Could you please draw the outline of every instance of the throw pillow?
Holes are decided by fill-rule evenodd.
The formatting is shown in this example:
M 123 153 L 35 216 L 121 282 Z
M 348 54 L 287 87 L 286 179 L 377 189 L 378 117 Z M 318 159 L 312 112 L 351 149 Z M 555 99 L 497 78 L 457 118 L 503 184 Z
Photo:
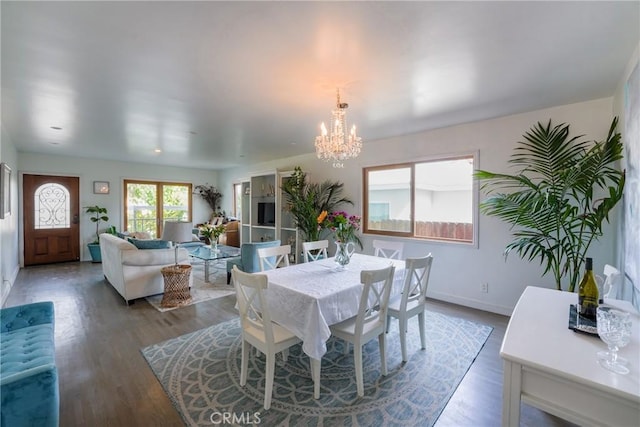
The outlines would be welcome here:
M 144 240 L 132 238 L 127 239 L 139 249 L 162 249 L 171 248 L 171 243 L 168 241 L 156 239 L 152 240 Z

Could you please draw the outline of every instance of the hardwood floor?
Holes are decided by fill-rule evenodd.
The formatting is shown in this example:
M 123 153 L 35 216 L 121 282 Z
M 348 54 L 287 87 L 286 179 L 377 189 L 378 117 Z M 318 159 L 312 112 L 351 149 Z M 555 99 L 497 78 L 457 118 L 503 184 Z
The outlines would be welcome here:
M 238 314 L 234 309 L 235 297 L 231 296 L 163 313 L 158 312 L 143 299 L 130 306 L 126 305 L 121 297 L 103 278 L 101 265 L 83 262 L 23 268 L 4 306 L 13 306 L 37 301 L 52 300 L 55 306 L 56 353 L 61 401 L 60 426 L 180 426 L 183 422 L 139 351 L 143 347 L 234 318 Z M 502 380 L 502 362 L 498 353 L 508 321 L 508 317 L 435 301 L 429 301 L 429 309 L 491 325 L 494 329 L 486 344 L 448 404 L 438 421 L 436 426 L 499 426 L 501 418 Z M 523 404 L 521 426 L 566 426 L 570 424 Z

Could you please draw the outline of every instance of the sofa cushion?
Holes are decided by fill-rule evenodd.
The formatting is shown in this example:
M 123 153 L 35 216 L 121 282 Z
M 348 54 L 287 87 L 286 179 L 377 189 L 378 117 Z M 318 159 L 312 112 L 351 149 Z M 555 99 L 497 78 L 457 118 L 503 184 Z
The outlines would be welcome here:
M 139 249 L 162 249 L 171 248 L 171 244 L 169 241 L 157 239 L 149 240 L 143 240 L 139 239 L 129 238 L 128 240 Z

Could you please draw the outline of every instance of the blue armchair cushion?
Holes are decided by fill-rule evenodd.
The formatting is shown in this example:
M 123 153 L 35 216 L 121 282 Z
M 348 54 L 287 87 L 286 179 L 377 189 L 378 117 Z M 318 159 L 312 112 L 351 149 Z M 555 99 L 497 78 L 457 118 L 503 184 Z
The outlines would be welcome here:
M 41 302 L 2 309 L 0 311 L 0 425 L 13 426 L 59 426 L 59 401 L 58 378 L 55 362 L 54 325 L 53 302 Z
M 241 271 L 249 273 L 260 272 L 260 265 L 257 253 L 257 248 L 275 247 L 280 246 L 281 242 L 280 240 L 272 240 L 274 241 L 242 243 L 240 250 L 240 257 L 228 259 L 226 263 L 227 277 L 227 283 L 230 283 L 231 272 L 235 264 Z

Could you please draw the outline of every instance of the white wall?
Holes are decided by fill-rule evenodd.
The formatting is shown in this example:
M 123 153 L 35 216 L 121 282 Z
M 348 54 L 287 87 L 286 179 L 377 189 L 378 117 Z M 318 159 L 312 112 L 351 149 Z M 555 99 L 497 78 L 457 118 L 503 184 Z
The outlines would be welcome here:
M 3 305 L 14 282 L 19 271 L 18 244 L 18 212 L 17 208 L 18 204 L 17 153 L 15 147 L 3 127 L 0 138 L 0 162 L 6 163 L 12 170 L 10 187 L 12 212 L 10 216 L 0 220 L 0 305 Z
M 361 129 L 364 140 L 363 151 L 359 158 L 345 163 L 345 169 L 333 169 L 331 165 L 318 160 L 313 154 L 288 158 L 249 167 L 220 171 L 218 181 L 224 192 L 230 192 L 232 183 L 254 174 L 276 169 L 289 170 L 300 165 L 312 181 L 337 180 L 344 183 L 346 194 L 357 203 L 347 211 L 362 214 L 362 167 L 418 160 L 435 156 L 479 151 L 479 168 L 499 172 L 509 172 L 507 161 L 517 140 L 538 121 L 546 123 L 550 119 L 556 124 L 563 122 L 569 123 L 573 135 L 585 134 L 591 141 L 605 138 L 612 119 L 612 97 L 582 103 L 555 107 L 537 111 L 376 141 L 366 141 L 366 129 Z M 513 254 L 505 261 L 502 254 L 505 246 L 511 239 L 508 226 L 496 218 L 479 216 L 479 244 L 477 248 L 459 244 L 450 244 L 410 239 L 405 239 L 405 256 L 416 256 L 431 252 L 435 257 L 429 288 L 429 296 L 439 299 L 509 315 L 526 285 L 537 285 L 551 288 L 555 286 L 550 276 L 541 277 L 543 269 L 537 264 L 524 261 Z M 591 246 L 589 255 L 593 257 L 596 271 L 601 271 L 605 263 L 613 263 L 616 237 L 612 226 L 605 226 L 605 238 Z M 371 242 L 374 236 L 364 236 L 364 253 L 372 253 Z M 481 293 L 481 283 L 489 283 L 489 293 Z M 225 199 L 223 209 L 231 209 L 231 199 Z M 312 147 L 313 141 L 311 136 L 308 143 Z
M 195 185 L 208 183 L 217 186 L 217 171 L 208 170 L 172 167 L 144 164 L 47 155 L 31 153 L 19 153 L 17 170 L 21 173 L 32 173 L 58 175 L 78 176 L 80 180 L 80 206 L 99 205 L 108 208 L 109 225 L 115 225 L 119 231 L 123 228 L 123 213 L 124 209 L 123 196 L 123 179 L 136 179 L 166 181 L 188 183 Z M 86 244 L 94 241 L 95 226 L 90 220 L 88 214 L 81 214 L 80 234 L 82 251 L 80 260 L 89 260 L 90 256 Z M 193 223 L 202 223 L 211 217 L 211 209 L 198 195 L 193 196 Z M 93 194 L 93 181 L 108 181 L 110 185 L 110 193 L 105 195 L 101 194 Z M 223 202 L 232 203 L 233 197 L 231 190 L 223 191 Z M 20 241 L 19 253 L 22 254 L 24 242 Z M 22 231 L 22 220 L 19 225 Z

